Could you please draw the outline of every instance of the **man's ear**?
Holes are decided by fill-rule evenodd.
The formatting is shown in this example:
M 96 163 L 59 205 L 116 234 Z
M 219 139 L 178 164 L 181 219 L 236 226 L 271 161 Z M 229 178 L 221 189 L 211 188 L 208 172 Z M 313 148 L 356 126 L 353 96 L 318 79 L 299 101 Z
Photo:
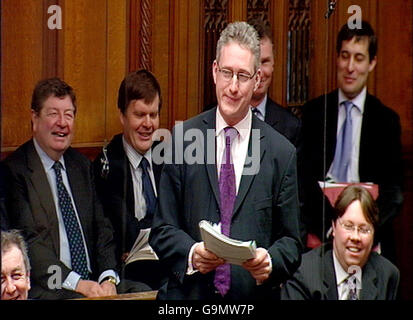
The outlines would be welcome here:
M 369 66 L 369 73 L 373 71 L 377 63 L 377 56 L 376 56 L 370 61 Z
M 122 125 L 123 127 L 124 123 L 124 116 L 121 110 L 119 108 L 119 118 Z
M 216 85 L 216 81 L 217 73 L 218 65 L 216 60 L 215 59 L 212 65 L 212 70 L 214 82 Z
M 261 69 L 258 69 L 255 76 L 255 83 L 253 91 L 255 92 L 258 88 L 260 84 L 261 80 Z
M 334 238 L 335 236 L 335 222 L 333 219 L 332 222 L 331 226 L 332 230 L 331 234 Z

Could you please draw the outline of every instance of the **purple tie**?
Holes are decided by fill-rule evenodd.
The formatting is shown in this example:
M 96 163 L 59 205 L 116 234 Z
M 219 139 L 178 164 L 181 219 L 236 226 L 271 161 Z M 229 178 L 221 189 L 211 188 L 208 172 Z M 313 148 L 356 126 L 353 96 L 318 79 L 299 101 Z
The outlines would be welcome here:
M 229 236 L 230 234 L 230 224 L 236 196 L 236 186 L 234 166 L 232 162 L 231 153 L 231 143 L 238 134 L 238 131 L 232 127 L 225 127 L 225 149 L 222 160 L 220 171 L 219 183 L 220 197 L 221 225 L 221 230 L 224 235 Z M 223 297 L 228 291 L 230 287 L 230 264 L 225 264 L 218 267 L 215 274 L 214 285 Z

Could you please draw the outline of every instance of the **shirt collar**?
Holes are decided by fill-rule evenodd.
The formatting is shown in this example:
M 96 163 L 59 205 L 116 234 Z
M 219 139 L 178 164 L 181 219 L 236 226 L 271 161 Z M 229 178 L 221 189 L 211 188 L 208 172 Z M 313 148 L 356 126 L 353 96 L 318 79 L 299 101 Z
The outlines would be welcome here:
M 333 251 L 333 257 L 334 267 L 336 275 L 336 280 L 337 286 L 339 285 L 351 276 L 352 275 L 345 271 L 336 257 L 334 250 Z M 358 272 L 354 274 L 358 282 L 361 283 L 361 272 Z
M 127 141 L 122 134 L 122 140 L 124 149 L 130 163 L 135 170 L 138 168 L 140 163 L 142 159 L 142 157 L 144 157 L 148 160 L 149 164 L 149 168 L 151 168 L 152 164 L 151 155 L 151 148 L 143 155 L 136 151 Z
M 240 121 L 236 124 L 232 126 L 232 127 L 236 128 L 238 132 L 240 137 L 242 140 L 248 137 L 250 133 L 251 129 L 252 119 L 252 112 L 250 107 L 245 117 Z M 218 106 L 216 114 L 216 136 L 219 136 L 224 129 L 225 128 L 229 126 L 226 122 L 222 116 Z
M 39 156 L 45 170 L 51 170 L 55 162 L 55 160 L 51 159 L 47 154 L 40 146 L 34 137 L 33 136 L 33 141 L 35 149 Z M 62 155 L 58 161 L 62 164 L 63 170 L 66 170 L 65 165 L 64 158 Z
M 265 94 L 264 98 L 259 105 L 258 105 L 254 108 L 257 108 L 263 117 L 264 118 L 265 118 L 266 106 L 268 96 L 269 95 Z
M 351 101 L 357 108 L 360 112 L 361 113 L 363 114 L 364 110 L 364 106 L 367 94 L 367 88 L 365 85 L 364 87 L 360 93 L 354 98 L 352 99 L 348 99 L 340 88 L 339 88 L 338 92 L 338 96 L 339 106 L 344 102 L 347 101 Z

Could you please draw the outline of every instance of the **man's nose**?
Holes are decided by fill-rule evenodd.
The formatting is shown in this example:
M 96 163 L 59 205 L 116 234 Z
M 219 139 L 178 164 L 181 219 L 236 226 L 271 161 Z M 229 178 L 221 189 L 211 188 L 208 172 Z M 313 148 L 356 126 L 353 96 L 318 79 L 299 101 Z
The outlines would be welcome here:
M 230 90 L 234 92 L 238 90 L 239 86 L 238 74 L 234 73 L 232 79 L 230 81 Z
M 10 278 L 9 278 L 5 280 L 4 284 L 2 284 L 2 293 L 3 291 L 3 290 L 9 294 L 12 294 L 16 289 L 16 287 L 13 280 Z
M 66 119 L 64 114 L 60 114 L 58 117 L 57 122 L 58 125 L 62 127 L 66 126 L 67 124 L 67 119 Z

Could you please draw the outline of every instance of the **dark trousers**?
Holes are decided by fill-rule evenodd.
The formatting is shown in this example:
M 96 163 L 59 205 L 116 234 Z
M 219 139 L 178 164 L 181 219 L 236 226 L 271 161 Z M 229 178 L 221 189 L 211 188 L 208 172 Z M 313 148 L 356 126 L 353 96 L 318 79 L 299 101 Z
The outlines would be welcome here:
M 145 284 L 153 290 L 159 290 L 159 289 L 163 282 L 164 277 L 163 276 L 164 273 L 158 260 L 140 260 L 127 264 L 123 269 L 122 276 L 126 279 L 131 280 Z

